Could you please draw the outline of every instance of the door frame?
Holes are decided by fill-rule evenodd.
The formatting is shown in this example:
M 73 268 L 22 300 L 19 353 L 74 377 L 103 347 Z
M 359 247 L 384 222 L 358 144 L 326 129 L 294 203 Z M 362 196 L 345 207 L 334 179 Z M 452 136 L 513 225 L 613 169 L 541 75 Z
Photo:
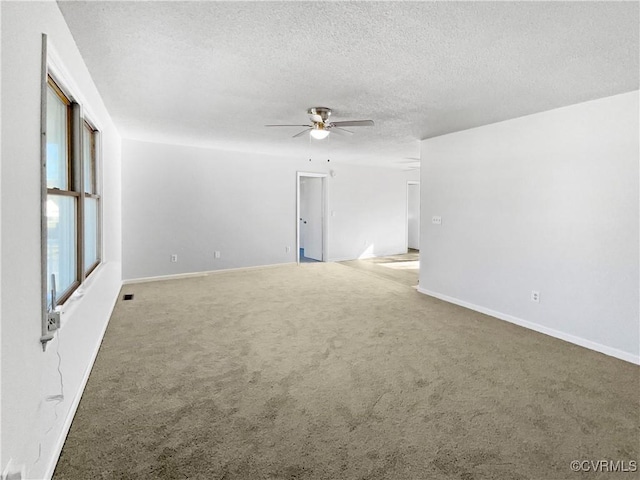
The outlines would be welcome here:
M 322 262 L 326 262 L 328 257 L 327 253 L 328 233 L 328 220 L 327 216 L 328 206 L 328 189 L 327 185 L 328 181 L 328 173 L 305 172 L 299 171 L 296 174 L 296 259 L 297 264 L 300 265 L 300 182 L 302 177 L 314 177 L 322 179 L 322 198 L 321 202 L 322 208 Z
M 406 201 L 405 224 L 405 249 L 408 253 L 409 248 L 408 244 L 409 228 L 409 191 L 410 185 L 416 185 L 420 186 L 420 181 L 410 180 L 407 181 L 406 197 Z M 419 204 L 421 208 L 421 198 L 422 194 L 420 189 Z

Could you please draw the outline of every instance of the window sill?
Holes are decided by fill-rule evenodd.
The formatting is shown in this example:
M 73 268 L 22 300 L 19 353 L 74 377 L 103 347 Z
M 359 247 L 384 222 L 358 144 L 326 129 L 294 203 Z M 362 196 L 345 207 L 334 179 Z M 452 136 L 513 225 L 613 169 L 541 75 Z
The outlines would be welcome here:
M 104 267 L 107 262 L 101 262 L 94 268 L 85 280 L 70 296 L 63 304 L 58 305 L 57 309 L 61 312 L 60 327 L 61 331 L 64 328 L 66 321 L 74 312 L 80 303 L 85 294 L 86 290 L 91 288 L 93 284 L 99 276 Z

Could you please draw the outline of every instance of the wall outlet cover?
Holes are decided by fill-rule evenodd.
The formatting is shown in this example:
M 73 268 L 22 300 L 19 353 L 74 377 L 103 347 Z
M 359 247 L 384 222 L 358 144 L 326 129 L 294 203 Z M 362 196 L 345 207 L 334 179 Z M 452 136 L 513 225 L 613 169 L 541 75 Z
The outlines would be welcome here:
M 47 313 L 47 332 L 51 332 L 55 331 L 59 329 L 61 325 L 61 310 L 55 310 Z

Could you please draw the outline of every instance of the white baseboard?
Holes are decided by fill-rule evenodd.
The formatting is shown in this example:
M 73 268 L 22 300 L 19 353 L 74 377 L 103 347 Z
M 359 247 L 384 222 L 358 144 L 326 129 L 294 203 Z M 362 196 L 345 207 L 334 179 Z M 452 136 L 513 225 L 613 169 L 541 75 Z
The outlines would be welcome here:
M 153 282 L 178 279 L 199 277 L 208 276 L 208 275 L 225 273 L 237 271 L 242 271 L 255 270 L 267 268 L 272 268 L 290 265 L 297 265 L 297 262 L 289 262 L 285 263 L 253 266 L 241 267 L 206 271 L 194 272 L 147 277 L 143 277 L 124 280 L 123 285 Z
M 430 296 L 491 316 L 495 318 L 509 322 L 549 336 L 575 344 L 640 366 L 640 357 L 627 352 L 579 337 L 513 316 L 496 311 L 436 292 L 424 289 L 418 286 L 417 290 L 421 293 Z

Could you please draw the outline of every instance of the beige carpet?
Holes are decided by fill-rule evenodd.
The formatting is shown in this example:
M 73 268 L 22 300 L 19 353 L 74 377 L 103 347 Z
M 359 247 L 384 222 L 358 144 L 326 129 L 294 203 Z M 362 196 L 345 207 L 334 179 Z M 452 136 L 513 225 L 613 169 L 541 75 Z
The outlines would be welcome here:
M 414 287 L 418 285 L 419 277 L 419 252 L 416 250 L 411 250 L 406 254 L 372 258 L 361 260 L 355 260 L 340 262 L 342 265 L 368 272 L 374 275 L 401 283 L 405 285 Z
M 509 479 L 638 478 L 631 474 L 571 473 L 571 460 L 639 460 L 639 367 L 417 293 L 411 286 L 340 264 L 318 263 L 215 274 L 194 278 L 125 286 L 123 293 L 135 293 L 135 300 L 118 302 L 55 473 L 55 479 L 368 479 Z

